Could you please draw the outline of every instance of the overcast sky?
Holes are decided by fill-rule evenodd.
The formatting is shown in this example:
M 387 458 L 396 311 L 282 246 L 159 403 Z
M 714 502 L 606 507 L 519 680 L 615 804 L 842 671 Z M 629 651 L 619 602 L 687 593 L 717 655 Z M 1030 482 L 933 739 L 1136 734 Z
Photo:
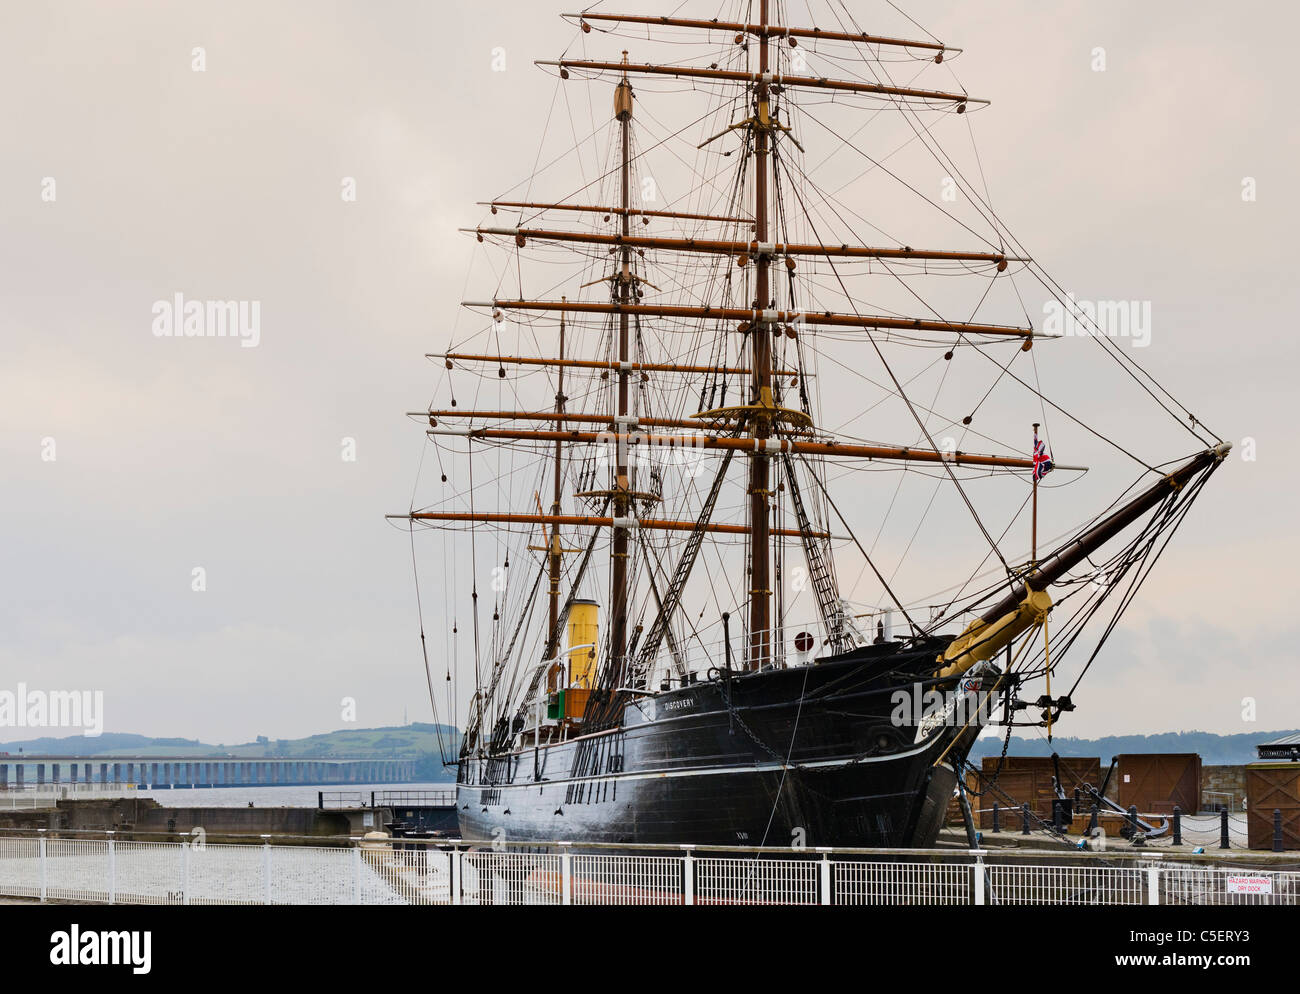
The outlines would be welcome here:
M 424 437 L 402 414 L 429 401 L 435 374 L 422 355 L 445 346 L 465 287 L 470 246 L 454 230 L 482 217 L 474 205 L 527 175 L 555 84 L 531 60 L 556 57 L 575 39 L 556 2 L 132 2 L 9 4 L 0 38 L 0 340 L 0 686 L 104 690 L 106 730 L 238 742 L 260 734 L 289 738 L 344 726 L 340 700 L 354 697 L 359 726 L 429 719 L 407 542 L 382 516 L 408 507 Z M 1064 732 L 1087 735 L 1198 728 L 1225 733 L 1298 726 L 1295 496 L 1300 486 L 1293 418 L 1300 300 L 1294 270 L 1300 152 L 1291 69 L 1277 42 L 1300 29 L 1293 5 L 1255 2 L 991 2 L 908 4 L 928 31 L 965 50 L 955 67 L 963 85 L 994 103 L 975 117 L 982 163 L 998 210 L 1038 259 L 1082 296 L 1152 300 L 1156 333 L 1138 358 L 1228 440 L 1255 439 L 1257 460 L 1234 458 L 1213 481 L 1086 687 L 1090 704 Z M 154 302 L 186 297 L 260 301 L 260 340 L 254 349 L 229 339 L 155 336 Z M 611 9 L 667 13 L 672 3 L 612 4 Z M 1149 407 L 1119 426 L 1141 440 Z M 1242 697 L 1258 699 L 1257 723 L 1242 722 Z M 864 26 L 881 4 L 849 2 Z M 31 737 L 27 729 L 0 729 L 0 741 Z M 355 179 L 355 203 L 340 196 L 345 176 Z M 505 49 L 506 72 L 492 71 L 495 48 Z

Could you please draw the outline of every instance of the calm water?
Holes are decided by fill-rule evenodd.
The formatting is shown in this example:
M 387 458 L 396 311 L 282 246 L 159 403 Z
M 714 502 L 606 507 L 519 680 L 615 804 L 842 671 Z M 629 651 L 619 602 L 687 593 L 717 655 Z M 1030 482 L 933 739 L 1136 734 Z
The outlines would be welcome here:
M 183 807 L 247 807 L 250 801 L 257 807 L 317 807 L 318 791 L 331 792 L 363 793 L 368 801 L 371 790 L 375 793 L 401 791 L 454 790 L 454 783 L 414 783 L 340 784 L 314 786 L 243 786 L 189 789 L 138 790 L 136 795 L 155 799 L 164 806 Z

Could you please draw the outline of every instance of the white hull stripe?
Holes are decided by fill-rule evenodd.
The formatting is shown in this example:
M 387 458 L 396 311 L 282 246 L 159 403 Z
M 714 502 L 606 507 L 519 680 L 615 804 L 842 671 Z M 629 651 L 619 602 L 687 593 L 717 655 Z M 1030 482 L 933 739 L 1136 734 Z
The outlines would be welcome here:
M 650 771 L 635 773 L 616 773 L 584 777 L 570 777 L 513 783 L 481 784 L 457 784 L 458 790 L 482 790 L 516 788 L 536 788 L 590 782 L 643 780 L 722 775 L 736 773 L 756 773 L 816 768 L 845 767 L 870 763 L 891 762 L 908 758 L 926 751 L 932 742 L 928 741 L 915 749 L 886 756 L 843 760 L 829 760 L 795 764 L 776 763 L 758 764 L 747 766 L 722 766 L 693 769 Z

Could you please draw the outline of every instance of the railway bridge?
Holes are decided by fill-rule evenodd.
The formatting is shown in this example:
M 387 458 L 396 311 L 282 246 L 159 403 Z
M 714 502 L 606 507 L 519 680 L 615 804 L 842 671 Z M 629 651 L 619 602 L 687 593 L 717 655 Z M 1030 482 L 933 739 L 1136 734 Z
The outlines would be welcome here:
M 67 784 L 129 785 L 152 788 L 356 784 L 411 782 L 415 775 L 415 759 L 249 757 L 221 756 L 135 756 L 11 755 L 0 753 L 0 789 L 22 789 L 32 785 Z

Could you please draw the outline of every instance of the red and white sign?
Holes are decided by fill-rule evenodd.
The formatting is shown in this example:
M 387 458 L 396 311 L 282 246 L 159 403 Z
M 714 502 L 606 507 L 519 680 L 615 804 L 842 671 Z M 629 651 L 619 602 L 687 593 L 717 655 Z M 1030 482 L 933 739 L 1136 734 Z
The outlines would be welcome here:
M 1226 881 L 1226 889 L 1228 894 L 1260 894 L 1269 895 L 1273 894 L 1272 878 L 1264 876 L 1227 876 Z

